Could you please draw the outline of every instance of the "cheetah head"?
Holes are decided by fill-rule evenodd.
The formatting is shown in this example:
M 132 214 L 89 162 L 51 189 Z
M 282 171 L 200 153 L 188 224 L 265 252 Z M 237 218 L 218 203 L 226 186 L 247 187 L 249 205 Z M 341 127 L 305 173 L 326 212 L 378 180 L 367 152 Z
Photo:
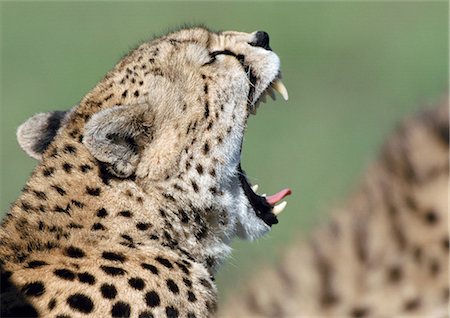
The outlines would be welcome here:
M 212 32 L 203 28 L 193 28 L 178 31 L 143 44 L 127 56 L 76 106 L 71 111 L 37 114 L 18 128 L 18 140 L 24 150 L 35 158 L 45 160 L 47 148 L 58 138 L 62 138 L 78 126 L 83 133 L 82 144 L 98 161 L 107 166 L 108 171 L 119 179 L 128 179 L 132 176 L 137 184 L 148 191 L 158 188 L 182 205 L 213 213 L 219 211 L 226 216 L 222 236 L 229 238 L 235 235 L 251 239 L 258 237 L 269 231 L 271 226 L 278 222 L 277 215 L 286 204 L 275 205 L 291 192 L 288 188 L 272 196 L 265 197 L 257 194 L 248 181 L 240 163 L 243 136 L 249 115 L 254 113 L 267 94 L 273 96 L 273 90 L 278 91 L 287 100 L 287 92 L 280 79 L 280 59 L 270 48 L 268 34 L 260 31 L 251 33 L 235 32 Z

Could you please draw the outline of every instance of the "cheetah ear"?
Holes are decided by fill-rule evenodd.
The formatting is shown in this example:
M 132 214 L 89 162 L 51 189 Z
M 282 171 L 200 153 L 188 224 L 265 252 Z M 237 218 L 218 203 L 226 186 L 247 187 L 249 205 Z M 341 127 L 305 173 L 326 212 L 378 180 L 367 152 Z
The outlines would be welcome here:
M 98 160 L 107 164 L 108 170 L 116 176 L 124 178 L 128 177 L 134 173 L 139 162 L 141 148 L 151 140 L 151 128 L 154 118 L 148 104 L 140 104 L 142 105 L 124 106 L 116 106 L 106 109 L 94 114 L 85 126 L 83 142 L 93 156 Z
M 34 115 L 18 127 L 16 134 L 19 145 L 28 155 L 37 160 L 41 160 L 43 152 L 45 151 L 56 135 L 59 129 L 64 123 L 71 111 L 50 111 L 52 112 L 41 113 Z

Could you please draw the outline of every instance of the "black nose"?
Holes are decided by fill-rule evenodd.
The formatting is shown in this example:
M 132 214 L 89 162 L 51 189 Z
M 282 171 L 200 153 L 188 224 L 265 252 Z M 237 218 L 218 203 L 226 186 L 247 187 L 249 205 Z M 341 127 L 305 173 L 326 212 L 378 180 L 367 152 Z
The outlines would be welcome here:
M 261 47 L 267 50 L 271 50 L 270 46 L 269 45 L 269 34 L 263 31 L 257 31 L 255 35 L 255 39 L 252 43 L 252 45 L 259 47 Z

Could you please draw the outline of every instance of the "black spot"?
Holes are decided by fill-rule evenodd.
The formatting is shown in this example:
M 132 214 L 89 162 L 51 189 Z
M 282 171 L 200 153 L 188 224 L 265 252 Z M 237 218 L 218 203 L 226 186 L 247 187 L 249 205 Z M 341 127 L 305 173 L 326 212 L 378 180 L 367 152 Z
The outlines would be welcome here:
M 102 254 L 102 258 L 113 261 L 123 262 L 122 263 L 126 260 L 126 258 L 123 254 L 114 252 L 108 252 L 104 251 Z
M 204 93 L 207 94 L 208 94 L 208 85 L 206 82 L 204 85 Z
M 98 210 L 96 215 L 101 218 L 103 218 L 107 216 L 108 215 L 108 211 L 107 213 L 106 209 L 102 208 Z
M 95 277 L 89 273 L 87 272 L 83 272 L 85 273 L 79 273 L 78 275 L 78 279 L 81 283 L 85 283 L 90 285 L 94 285 L 96 281 Z
M 142 279 L 138 277 L 133 277 L 135 278 L 130 278 L 128 281 L 129 285 L 133 288 L 139 290 L 141 290 L 145 288 L 145 283 Z
M 183 278 L 183 281 L 186 286 L 186 287 L 191 288 L 192 288 L 192 282 L 191 280 L 187 278 Z
M 84 173 L 89 172 L 87 171 L 92 170 L 92 167 L 86 164 L 80 166 L 80 170 Z
M 119 301 L 115 304 L 114 304 L 111 310 L 111 313 L 112 317 L 123 317 L 127 318 L 130 317 L 130 313 L 131 309 L 129 304 L 122 301 Z
M 209 116 L 209 104 L 207 100 L 205 103 L 204 116 L 206 120 Z
M 86 188 L 86 193 L 92 196 L 99 196 L 101 192 L 101 189 L 97 187 L 93 188 L 92 188 L 88 186 Z
M 190 311 L 187 315 L 187 318 L 197 318 L 195 314 L 191 312 Z
M 203 152 L 205 155 L 209 153 L 210 147 L 209 149 L 209 145 L 206 141 L 203 148 Z
M 49 301 L 48 306 L 48 308 L 50 311 L 54 309 L 56 305 L 56 300 L 57 299 L 53 298 Z
M 213 288 L 212 287 L 211 283 L 207 280 L 203 278 L 201 280 L 200 278 L 200 283 L 205 287 L 209 289 Z
M 91 229 L 95 231 L 100 230 L 105 230 L 106 228 L 100 223 L 95 223 L 93 224 Z
M 145 299 L 147 306 L 152 307 L 156 307 L 160 305 L 160 298 L 156 291 L 150 291 L 145 294 Z
M 209 190 L 211 193 L 211 194 L 215 195 L 219 192 L 218 191 L 216 187 L 210 187 Z
M 43 283 L 44 282 L 38 281 L 36 282 L 28 283 L 23 286 L 22 288 L 22 292 L 26 295 L 32 297 L 38 297 L 44 294 L 45 292 L 45 287 Z
M 69 134 L 72 138 L 76 138 L 78 135 L 79 134 L 79 130 L 77 129 L 72 130 Z
M 448 252 L 450 247 L 449 237 L 445 237 L 442 241 L 442 246 L 446 252 Z
M 133 238 L 131 236 L 124 234 L 122 234 L 121 237 L 126 240 L 130 242 L 133 242 Z
M 111 284 L 102 284 L 100 287 L 100 291 L 103 297 L 104 298 L 109 299 L 113 299 L 115 298 L 117 294 L 117 290 L 115 286 Z
M 72 165 L 66 162 L 66 164 L 65 162 L 62 166 L 63 168 L 66 173 L 70 173 L 73 167 Z
M 173 269 L 173 266 L 171 262 L 165 258 L 161 257 L 156 257 L 155 260 L 164 266 L 171 269 L 172 267 Z
M 430 274 L 433 276 L 435 276 L 439 273 L 440 269 L 440 265 L 437 260 L 435 260 L 435 259 L 431 261 L 429 267 Z
M 70 215 L 70 213 L 69 212 L 71 208 L 69 203 L 65 208 L 62 208 L 62 207 L 58 205 L 54 207 L 54 211 L 60 213 L 65 213 Z
M 47 197 L 45 193 L 45 192 L 34 190 L 33 192 L 38 199 L 45 200 L 47 199 Z
M 128 92 L 126 89 L 122 94 L 123 99 L 124 98 L 127 97 Z
M 133 215 L 132 214 L 129 210 L 125 210 L 118 213 L 119 216 L 120 214 L 120 216 L 129 218 Z
M 203 174 L 203 166 L 200 164 L 199 163 L 196 167 L 197 172 L 201 175 Z
M 194 180 L 191 180 L 191 183 L 194 191 L 197 192 L 199 191 L 199 188 L 197 184 Z
M 398 283 L 402 278 L 403 274 L 401 268 L 398 266 L 394 266 L 389 269 L 387 274 L 388 278 L 389 281 L 393 283 Z
M 189 269 L 183 264 L 179 262 L 176 262 L 176 265 L 187 275 L 191 274 L 190 273 Z
M 34 209 L 28 202 L 24 201 L 21 202 L 21 207 L 24 211 L 28 211 Z
M 75 278 L 75 273 L 72 271 L 68 269 L 55 269 L 53 273 L 57 276 L 65 280 L 73 281 Z
M 158 269 L 154 266 L 150 264 L 144 263 L 141 264 L 142 268 L 143 268 L 152 272 L 153 274 L 158 275 Z
M 195 302 L 197 299 L 194 293 L 190 291 L 188 291 L 188 301 L 191 302 Z
M 431 210 L 429 210 L 425 215 L 425 221 L 430 225 L 435 225 L 438 221 L 438 216 L 435 211 Z
M 50 186 L 62 196 L 63 196 L 67 194 L 65 190 L 58 186 L 54 185 Z
M 167 281 L 166 279 L 166 283 L 168 288 L 172 293 L 177 294 L 179 293 L 179 289 L 177 284 L 171 279 L 168 279 Z
M 65 255 L 66 255 L 72 258 L 83 258 L 85 255 L 84 251 L 79 248 L 73 246 L 69 246 L 65 251 Z
M 405 302 L 404 306 L 404 310 L 407 311 L 411 311 L 415 310 L 419 308 L 421 304 L 421 302 L 419 298 L 416 298 L 409 300 Z
M 64 149 L 64 152 L 72 154 L 75 154 L 76 153 L 76 149 L 73 145 L 67 144 L 66 146 L 65 144 L 63 151 Z
M 350 316 L 356 318 L 362 318 L 367 316 L 369 312 L 369 309 L 367 308 L 362 307 L 358 307 L 353 309 L 352 309 L 350 313 Z
M 125 275 L 126 271 L 127 270 L 121 269 L 123 268 L 108 266 L 103 266 L 103 265 L 99 267 L 108 275 L 113 276 L 120 276 Z
M 150 228 L 151 224 L 149 223 L 144 223 L 140 222 L 136 224 L 136 228 L 139 230 L 144 231 Z
M 148 311 L 144 311 L 140 313 L 138 317 L 139 318 L 154 318 L 154 315 L 150 312 Z
M 37 260 L 33 260 L 35 261 L 30 261 L 27 265 L 28 268 L 36 268 L 47 265 L 49 264 L 43 261 Z
M 69 306 L 75 310 L 86 314 L 92 312 L 94 305 L 91 299 L 87 296 L 83 294 L 79 293 L 75 293 L 67 298 L 67 303 Z
M 76 200 L 71 200 L 71 203 L 75 205 L 75 206 L 79 208 L 83 208 L 84 206 L 84 204 Z
M 170 318 L 177 318 L 179 315 L 179 313 L 177 309 L 172 306 L 167 306 L 165 309 L 167 317 Z
M 418 263 L 420 263 L 422 259 L 422 254 L 423 256 L 422 249 L 418 246 L 417 246 L 412 249 L 412 253 L 415 261 Z
M 42 176 L 48 177 L 52 175 L 53 175 L 55 169 L 52 167 L 47 167 L 49 168 L 45 168 L 42 173 L 44 175 Z
M 137 97 L 139 96 L 139 92 L 137 89 L 134 93 L 134 96 Z
M 188 223 L 189 219 L 188 215 L 187 214 L 184 210 L 180 209 L 179 208 L 178 213 L 183 224 L 184 223 Z

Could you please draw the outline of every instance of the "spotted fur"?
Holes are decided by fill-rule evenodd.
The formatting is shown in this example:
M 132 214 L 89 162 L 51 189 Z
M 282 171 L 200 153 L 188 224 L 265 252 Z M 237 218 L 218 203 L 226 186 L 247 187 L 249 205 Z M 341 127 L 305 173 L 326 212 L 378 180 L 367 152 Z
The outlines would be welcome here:
M 378 159 L 369 169 L 360 187 L 344 206 L 336 211 L 328 225 L 314 234 L 308 242 L 302 242 L 288 250 L 276 268 L 263 270 L 257 274 L 244 293 L 235 293 L 229 303 L 223 307 L 219 317 L 448 317 L 449 299 L 449 235 L 448 231 L 449 119 L 448 98 L 436 108 L 425 111 L 405 121 L 388 140 L 382 150 Z
M 241 185 L 240 154 L 243 135 L 250 109 L 264 91 L 279 74 L 279 58 L 269 49 L 267 33 L 211 32 L 201 27 L 178 31 L 142 44 L 117 64 L 113 70 L 70 111 L 38 114 L 18 129 L 19 144 L 32 156 L 41 160 L 2 224 L 0 231 L 1 281 L 1 316 L 84 317 L 205 317 L 216 311 L 216 290 L 212 277 L 218 266 L 230 251 L 229 242 L 236 235 L 245 238 L 257 238 L 271 229 L 256 212 L 245 195 Z

